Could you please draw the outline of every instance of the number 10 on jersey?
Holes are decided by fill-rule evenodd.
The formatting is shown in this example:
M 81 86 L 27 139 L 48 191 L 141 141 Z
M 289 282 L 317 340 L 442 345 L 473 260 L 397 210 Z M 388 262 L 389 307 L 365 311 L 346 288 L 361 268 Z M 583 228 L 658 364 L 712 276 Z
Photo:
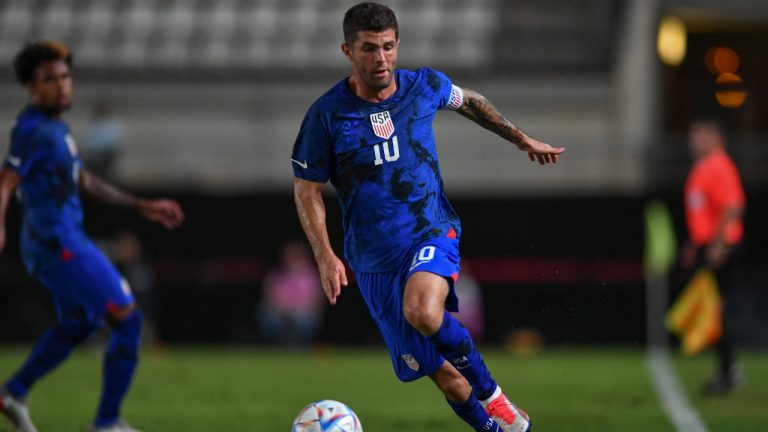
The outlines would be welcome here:
M 374 162 L 375 165 L 382 165 L 384 161 L 391 162 L 395 161 L 399 159 L 399 148 L 398 143 L 397 136 L 393 136 L 391 142 L 392 140 L 392 148 L 390 149 L 390 141 L 385 141 L 382 143 L 373 145 L 374 153 L 375 157 Z M 384 159 L 382 159 L 381 154 L 381 147 L 383 147 Z

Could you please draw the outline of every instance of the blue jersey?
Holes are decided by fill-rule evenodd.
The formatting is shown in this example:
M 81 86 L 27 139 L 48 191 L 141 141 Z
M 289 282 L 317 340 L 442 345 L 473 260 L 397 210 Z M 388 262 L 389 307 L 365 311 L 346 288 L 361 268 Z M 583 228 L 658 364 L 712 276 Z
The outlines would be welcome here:
M 3 166 L 17 172 L 20 177 L 19 190 L 24 220 L 21 238 L 23 258 L 28 268 L 33 270 L 57 257 L 68 248 L 86 238 L 82 226 L 83 216 L 79 194 L 78 180 L 82 163 L 78 156 L 75 143 L 66 124 L 37 107 L 29 106 L 17 118 L 11 136 L 11 145 Z
M 461 105 L 463 92 L 441 73 L 427 67 L 415 71 L 395 70 L 397 91 L 383 102 L 373 103 L 360 99 L 349 88 L 347 79 L 342 80 L 313 104 L 304 119 L 293 149 L 292 161 L 295 176 L 310 181 L 324 183 L 330 180 L 337 191 L 343 217 L 346 257 L 354 271 L 374 273 L 395 270 L 403 261 L 403 255 L 415 245 L 436 236 L 460 236 L 460 221 L 444 195 L 432 125 L 435 114 L 443 108 L 456 109 Z

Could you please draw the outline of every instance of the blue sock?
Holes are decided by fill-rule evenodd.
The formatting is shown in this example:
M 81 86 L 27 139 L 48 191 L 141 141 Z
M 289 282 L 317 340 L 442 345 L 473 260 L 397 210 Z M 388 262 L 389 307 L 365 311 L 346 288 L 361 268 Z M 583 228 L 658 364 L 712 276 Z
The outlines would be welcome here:
M 447 399 L 446 400 L 456 414 L 473 428 L 476 432 L 496 432 L 501 430 L 499 425 L 487 414 L 482 406 L 473 392 L 468 400 L 462 403 L 453 402 Z
M 109 344 L 105 355 L 103 367 L 103 380 L 101 397 L 96 419 L 94 423 L 97 426 L 109 426 L 118 420 L 122 402 L 129 388 L 137 366 L 143 316 L 140 311 L 136 310 L 127 318 L 113 326 Z
M 467 380 L 480 400 L 486 399 L 492 395 L 497 386 L 485 364 L 482 357 L 475 347 L 470 335 L 466 329 L 457 319 L 445 311 L 443 321 L 438 331 L 429 337 L 439 353 L 455 367 Z
M 62 363 L 69 355 L 74 347 L 86 339 L 97 328 L 81 321 L 68 321 L 59 324 L 54 328 L 47 331 L 38 341 L 32 352 L 20 369 L 6 384 L 6 388 L 13 396 L 22 398 L 26 396 L 33 384 L 42 377 Z

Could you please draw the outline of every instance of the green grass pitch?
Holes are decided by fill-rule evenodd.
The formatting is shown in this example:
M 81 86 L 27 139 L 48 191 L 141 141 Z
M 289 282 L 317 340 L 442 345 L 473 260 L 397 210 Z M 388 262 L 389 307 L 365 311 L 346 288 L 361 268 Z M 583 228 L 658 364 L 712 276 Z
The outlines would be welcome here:
M 289 431 L 292 420 L 301 407 L 313 400 L 328 398 L 345 402 L 357 412 L 367 432 L 418 431 L 464 432 L 470 430 L 450 410 L 429 379 L 406 384 L 395 379 L 387 352 L 382 349 L 330 349 L 302 352 L 225 347 L 174 348 L 144 352 L 136 380 L 124 407 L 123 415 L 136 427 L 147 432 L 226 432 Z M 646 431 L 661 432 L 675 430 L 659 406 L 652 389 L 641 349 L 603 348 L 547 349 L 536 355 L 520 358 L 498 350 L 484 349 L 486 360 L 495 376 L 513 400 L 531 414 L 536 431 Z M 94 412 L 99 390 L 101 356 L 97 349 L 82 348 L 63 366 L 37 385 L 30 398 L 31 411 L 41 432 L 85 432 Z M 696 391 L 712 367 L 712 358 L 676 359 L 675 363 L 685 386 L 712 432 L 768 430 L 768 355 L 764 353 L 747 353 L 742 356 L 749 382 L 745 388 L 725 398 L 709 399 L 698 397 Z M 0 350 L 0 377 L 7 377 L 25 357 L 29 348 L 5 347 Z M 0 421 L 0 432 L 11 431 L 6 423 Z

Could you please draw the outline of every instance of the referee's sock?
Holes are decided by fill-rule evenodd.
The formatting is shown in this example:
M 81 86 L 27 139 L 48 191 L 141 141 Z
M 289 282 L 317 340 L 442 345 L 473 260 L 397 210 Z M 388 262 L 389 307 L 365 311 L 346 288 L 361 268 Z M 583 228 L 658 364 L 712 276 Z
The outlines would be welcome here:
M 481 355 L 476 348 L 468 331 L 458 320 L 449 313 L 445 311 L 443 321 L 438 331 L 429 337 L 440 354 L 447 360 L 465 377 L 472 387 L 478 399 L 483 400 L 491 396 L 496 389 L 497 385 L 486 366 Z

